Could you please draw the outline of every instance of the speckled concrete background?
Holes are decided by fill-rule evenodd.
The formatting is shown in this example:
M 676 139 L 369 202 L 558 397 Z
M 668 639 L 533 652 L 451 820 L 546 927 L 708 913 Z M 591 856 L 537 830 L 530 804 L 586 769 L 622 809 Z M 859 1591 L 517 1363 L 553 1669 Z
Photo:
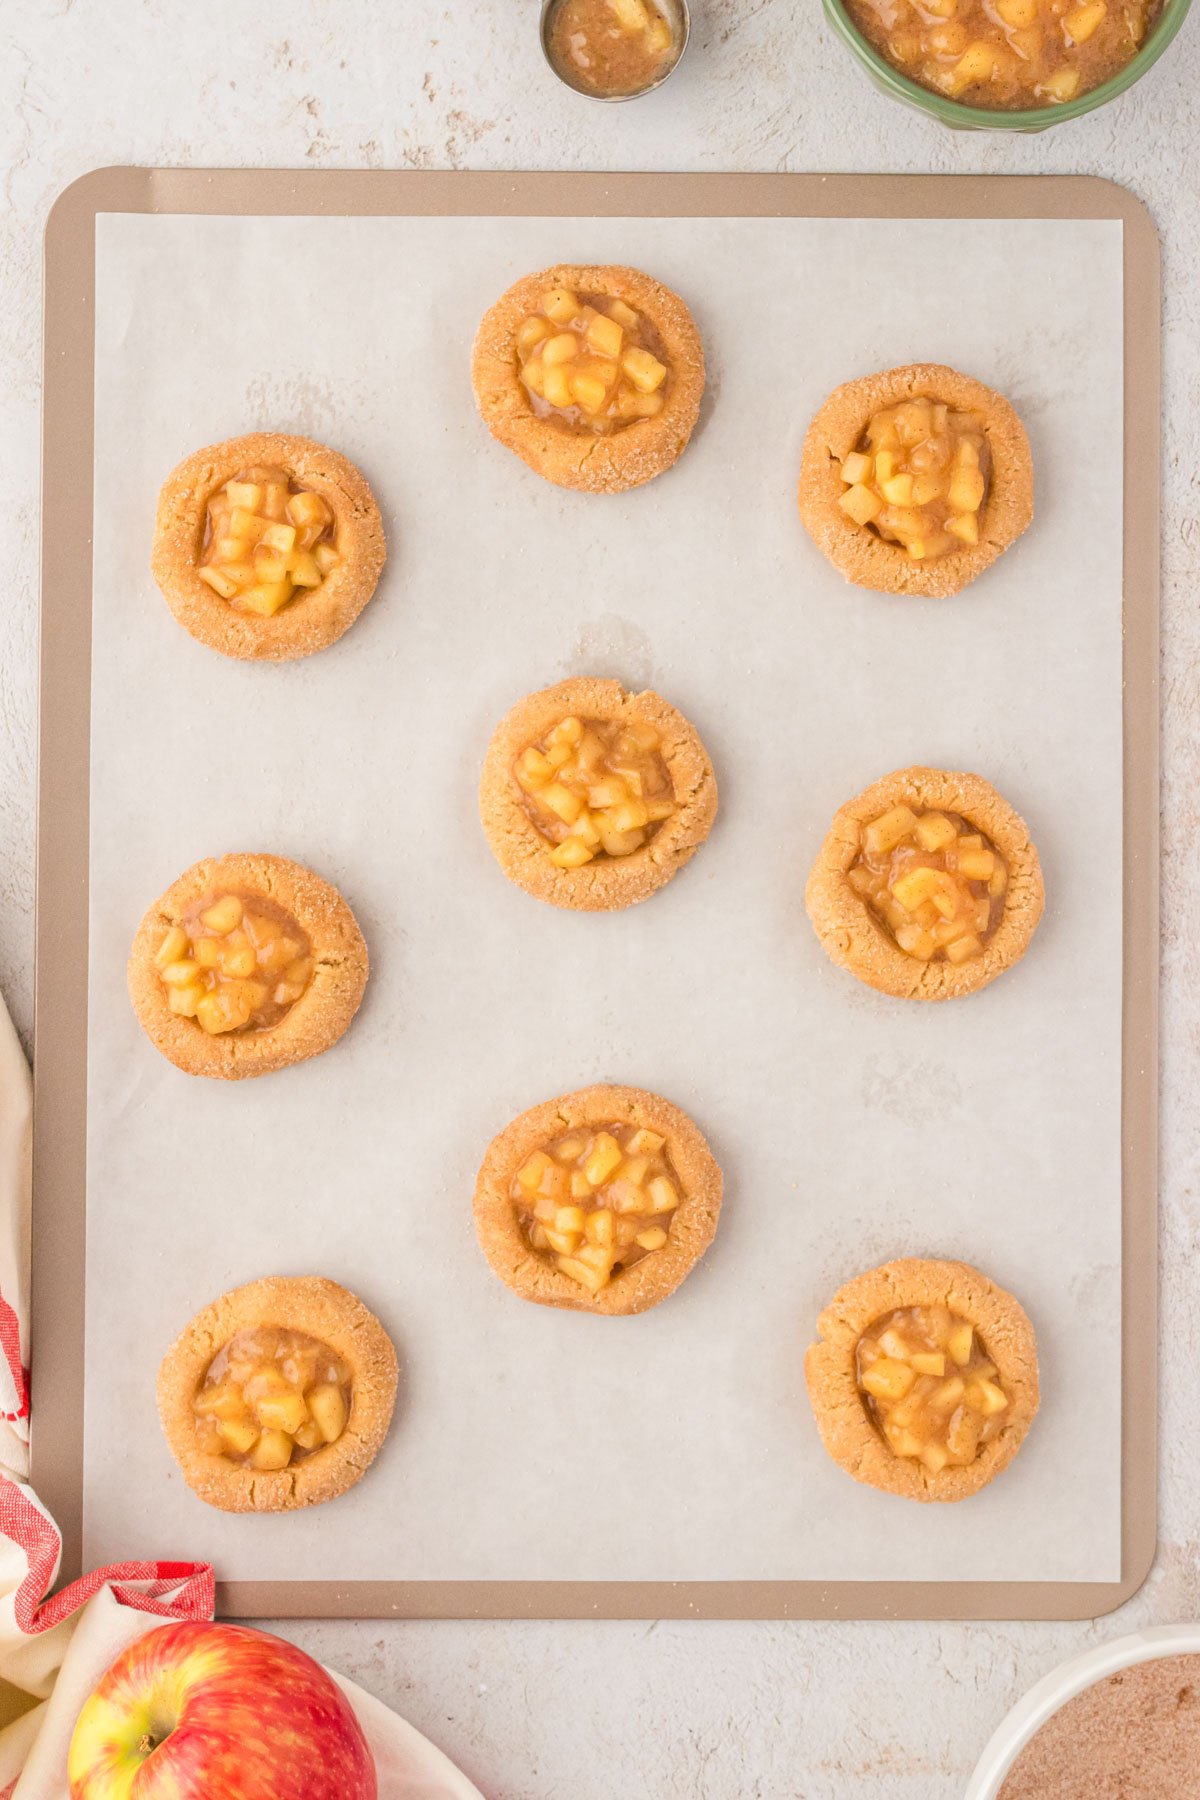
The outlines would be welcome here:
M 394 1705 L 460 1761 L 492 1800 L 669 1800 L 955 1800 L 992 1725 L 1026 1687 L 1067 1654 L 1125 1629 L 1200 1616 L 1195 1422 L 1200 1409 L 1200 1313 L 1195 1282 L 1200 1170 L 1200 753 L 1195 682 L 1200 658 L 1200 121 L 1200 24 L 1193 18 L 1161 66 L 1123 100 L 1088 119 L 1037 138 L 950 134 L 874 94 L 823 26 L 816 0 L 697 0 L 689 61 L 661 94 L 635 106 L 598 108 L 556 89 L 539 64 L 535 0 L 483 0 L 448 8 L 420 0 L 212 0 L 191 8 L 157 0 L 0 0 L 0 517 L 5 523 L 0 658 L 0 985 L 26 1037 L 31 1013 L 41 234 L 54 195 L 86 169 L 110 163 L 355 167 L 594 168 L 1096 173 L 1126 184 L 1151 207 L 1165 246 L 1164 689 L 1163 1348 L 1161 1553 L 1147 1587 L 1121 1614 L 1089 1626 L 538 1624 L 295 1625 L 289 1634 Z

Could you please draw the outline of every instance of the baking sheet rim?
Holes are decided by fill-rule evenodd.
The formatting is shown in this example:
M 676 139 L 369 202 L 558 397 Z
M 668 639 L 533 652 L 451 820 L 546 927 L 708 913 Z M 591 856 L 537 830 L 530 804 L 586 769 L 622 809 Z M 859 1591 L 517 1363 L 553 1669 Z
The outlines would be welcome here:
M 1120 186 L 1095 177 L 510 173 L 449 171 L 178 170 L 108 167 L 84 175 L 61 194 L 48 216 L 45 251 L 41 690 L 38 792 L 34 1135 L 32 1480 L 63 1532 L 62 1580 L 81 1573 L 87 1020 L 78 1003 L 77 971 L 52 954 L 63 941 L 87 942 L 90 655 L 91 555 L 94 338 L 95 218 L 100 212 L 339 215 L 575 215 L 1067 218 L 1115 219 L 1124 225 L 1124 988 L 1122 1041 L 1122 1574 L 1115 1582 L 242 1582 L 217 1585 L 219 1611 L 241 1617 L 821 1618 L 942 1619 L 1091 1618 L 1121 1606 L 1146 1580 L 1156 1549 L 1157 1317 L 1159 246 L 1154 222 L 1139 200 Z

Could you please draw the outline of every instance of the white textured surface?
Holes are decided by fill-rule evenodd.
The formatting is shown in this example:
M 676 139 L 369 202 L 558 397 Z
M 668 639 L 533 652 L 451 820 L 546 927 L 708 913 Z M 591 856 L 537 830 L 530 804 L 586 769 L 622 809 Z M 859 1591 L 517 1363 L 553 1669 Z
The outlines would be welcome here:
M 534 42 L 535 0 L 482 0 L 458 7 L 342 0 L 181 7 L 166 0 L 0 0 L 0 483 L 7 525 L 0 679 L 0 982 L 23 1031 L 30 1023 L 40 270 L 41 227 L 56 192 L 90 167 L 117 162 L 332 166 L 686 168 L 1098 173 L 1126 183 L 1148 203 L 1164 236 L 1167 322 L 1164 529 L 1163 1487 L 1160 1555 L 1151 1581 L 1120 1616 L 1091 1626 L 1005 1626 L 494 1624 L 294 1625 L 287 1632 L 394 1704 L 458 1758 L 494 1800 L 611 1800 L 612 1795 L 740 1800 L 957 1800 L 975 1756 L 1004 1707 L 1056 1660 L 1117 1631 L 1200 1613 L 1195 1506 L 1195 1419 L 1200 1408 L 1194 1259 L 1200 1219 L 1197 1059 L 1200 1048 L 1200 756 L 1194 674 L 1200 654 L 1200 288 L 1196 171 L 1200 29 L 1193 18 L 1160 68 L 1115 106 L 1040 139 L 950 135 L 869 90 L 820 22 L 814 0 L 718 0 L 698 5 L 689 62 L 657 97 L 634 106 L 598 108 L 548 85 Z

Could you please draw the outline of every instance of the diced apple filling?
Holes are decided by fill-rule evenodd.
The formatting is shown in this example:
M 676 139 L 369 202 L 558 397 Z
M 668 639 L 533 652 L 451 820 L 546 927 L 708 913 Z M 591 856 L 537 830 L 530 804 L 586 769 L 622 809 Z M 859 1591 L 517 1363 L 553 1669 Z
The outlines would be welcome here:
M 553 417 L 574 431 L 603 434 L 623 429 L 638 420 L 652 418 L 663 409 L 669 373 L 656 333 L 644 318 L 620 300 L 604 295 L 579 296 L 565 288 L 555 288 L 542 295 L 540 310 L 525 317 L 516 334 L 519 376 L 539 417 Z
M 206 537 L 198 574 L 219 596 L 238 609 L 271 617 L 300 594 L 317 590 L 339 561 L 334 514 L 324 497 L 299 487 L 283 468 L 265 466 L 248 469 L 229 480 L 208 502 Z
M 654 83 L 679 54 L 679 37 L 664 9 L 664 0 L 560 0 L 552 13 L 548 45 L 552 60 L 570 81 L 596 94 L 608 96 L 632 94 Z
M 226 893 L 207 897 L 189 908 L 180 923 L 167 929 L 153 957 L 173 1015 L 193 1019 L 209 1035 L 268 1030 L 279 1022 L 308 988 L 315 964 L 307 934 L 283 908 L 258 895 Z
M 1163 3 L 1158 0 L 1026 0 L 925 0 L 922 6 L 895 5 L 895 0 L 848 0 L 854 23 L 896 67 L 923 84 L 974 106 L 998 109 L 1052 105 L 1073 99 L 1116 74 L 1136 52 Z
M 899 1309 L 874 1322 L 856 1346 L 857 1381 L 869 1414 L 883 1437 L 897 1455 L 918 1460 L 935 1476 L 948 1466 L 970 1465 L 981 1446 L 998 1435 L 1011 1402 L 973 1326 L 942 1303 Z
M 262 1471 L 278 1471 L 337 1441 L 345 1430 L 350 1411 L 352 1383 L 350 1368 L 332 1349 L 309 1335 L 279 1327 L 265 1326 L 239 1333 L 215 1356 L 193 1401 L 199 1440 L 205 1451 Z
M 858 448 L 844 458 L 840 471 L 844 489 L 838 504 L 854 523 L 901 547 L 911 559 L 925 562 L 979 541 L 979 515 L 987 493 L 991 457 L 982 419 L 974 413 L 958 411 L 928 398 L 915 398 L 885 409 L 871 419 Z
M 1008 873 L 1004 858 L 987 839 L 958 814 L 934 810 L 917 811 L 901 803 L 861 828 L 859 854 L 846 876 L 852 888 L 889 928 L 900 950 L 922 961 L 944 959 L 958 965 L 980 954 L 1002 917 Z
M 644 846 L 676 809 L 672 780 L 662 755 L 660 738 L 654 727 L 636 722 L 585 720 L 572 716 L 560 721 L 541 742 L 526 748 L 514 763 L 513 774 L 521 793 L 524 810 L 542 835 L 551 843 L 550 860 L 565 870 L 580 867 L 599 857 L 624 857 Z
M 663 1134 L 627 1123 L 578 1129 L 536 1150 L 514 1176 L 511 1193 L 520 1226 L 532 1248 L 594 1294 L 617 1274 L 667 1244 L 673 1215 L 682 1197 Z

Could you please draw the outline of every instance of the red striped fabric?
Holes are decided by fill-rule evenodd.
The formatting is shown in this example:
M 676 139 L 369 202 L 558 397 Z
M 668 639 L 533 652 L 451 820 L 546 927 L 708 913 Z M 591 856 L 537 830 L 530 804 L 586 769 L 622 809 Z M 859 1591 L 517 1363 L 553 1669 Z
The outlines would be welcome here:
M 10 1421 L 27 1418 L 29 1411 L 29 1375 L 21 1359 L 20 1342 L 20 1327 L 18 1317 L 11 1305 L 0 1294 L 0 1347 L 12 1381 L 13 1393 L 9 1397 L 15 1401 L 15 1407 L 5 1409 L 0 1415 Z
M 21 1631 L 31 1636 L 49 1630 L 74 1613 L 107 1584 L 120 1604 L 166 1619 L 208 1621 L 214 1616 L 215 1588 L 212 1565 L 189 1562 L 146 1561 L 118 1563 L 89 1573 L 47 1599 L 59 1561 L 60 1539 L 56 1526 L 16 1483 L 0 1474 L 0 1532 L 24 1551 L 29 1569 L 14 1595 L 14 1620 Z

